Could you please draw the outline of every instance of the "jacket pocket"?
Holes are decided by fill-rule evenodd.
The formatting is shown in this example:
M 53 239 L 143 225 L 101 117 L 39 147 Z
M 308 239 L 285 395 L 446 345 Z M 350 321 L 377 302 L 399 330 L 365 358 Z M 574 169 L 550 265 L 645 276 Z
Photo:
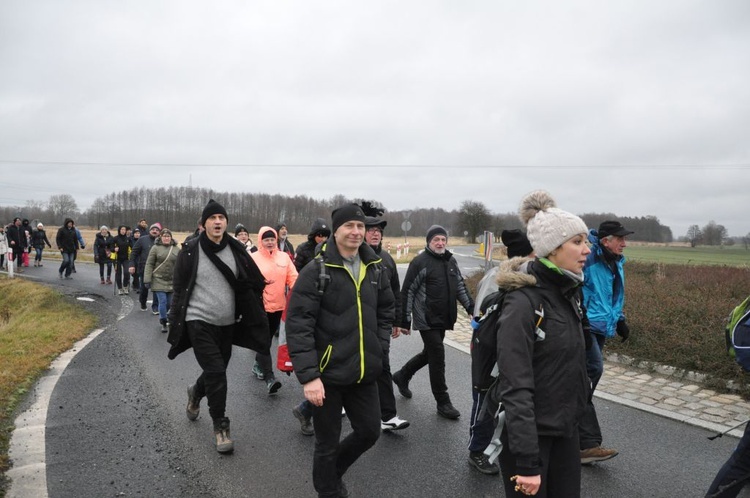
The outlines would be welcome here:
M 323 354 L 320 361 L 319 366 L 320 371 L 322 374 L 329 362 L 332 354 L 332 344 L 329 344 Z

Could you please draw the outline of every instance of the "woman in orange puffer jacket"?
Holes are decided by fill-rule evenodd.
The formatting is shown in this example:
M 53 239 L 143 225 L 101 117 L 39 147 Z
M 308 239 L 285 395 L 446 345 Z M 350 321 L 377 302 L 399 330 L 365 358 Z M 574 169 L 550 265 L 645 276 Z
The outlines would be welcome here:
M 277 246 L 278 236 L 277 231 L 268 226 L 262 226 L 258 233 L 258 250 L 251 255 L 266 280 L 266 285 L 263 292 L 264 307 L 268 318 L 269 328 L 269 333 L 272 337 L 278 328 L 283 311 L 286 305 L 286 294 L 293 286 L 297 278 L 298 273 L 291 259 L 286 253 L 279 251 Z M 273 370 L 271 357 L 257 353 L 253 373 L 261 380 L 265 380 L 269 395 L 276 394 L 282 383 L 276 379 Z

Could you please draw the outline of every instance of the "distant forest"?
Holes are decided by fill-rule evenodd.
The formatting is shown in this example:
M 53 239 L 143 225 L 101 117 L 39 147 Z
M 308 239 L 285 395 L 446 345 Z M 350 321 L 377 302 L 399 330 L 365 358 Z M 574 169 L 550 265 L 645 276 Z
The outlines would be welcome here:
M 291 233 L 307 234 L 316 217 L 330 219 L 331 210 L 347 202 L 361 203 L 362 199 L 349 199 L 340 195 L 327 200 L 314 199 L 307 196 L 290 196 L 249 193 L 220 192 L 210 189 L 186 187 L 141 188 L 107 194 L 95 200 L 90 209 L 80 213 L 74 198 L 67 194 L 51 196 L 49 202 L 28 201 L 25 207 L 12 206 L 0 207 L 0 219 L 7 224 L 16 216 L 32 220 L 37 219 L 48 225 L 61 225 L 65 217 L 73 217 L 77 225 L 95 227 L 106 225 L 112 228 L 121 224 L 133 226 L 143 217 L 150 223 L 157 221 L 176 231 L 193 231 L 206 202 L 212 198 L 223 204 L 229 215 L 229 228 L 232 232 L 237 223 L 241 223 L 253 234 L 263 225 L 274 226 L 283 221 Z M 439 224 L 445 227 L 452 236 L 463 236 L 467 231 L 470 237 L 481 234 L 476 225 L 477 219 L 482 220 L 479 226 L 498 235 L 503 229 L 524 228 L 516 213 L 492 214 L 482 204 L 475 201 L 466 201 L 459 210 L 447 211 L 441 208 L 420 208 L 409 211 L 391 211 L 376 199 L 366 199 L 386 210 L 382 217 L 388 222 L 387 235 L 403 235 L 402 224 L 407 218 L 411 226 L 407 235 L 418 236 L 424 234 L 431 225 Z M 609 213 L 589 213 L 580 215 L 589 227 L 597 227 L 605 219 L 617 219 L 634 232 L 633 240 L 656 242 L 672 242 L 673 236 L 670 228 L 661 224 L 656 216 L 624 217 Z M 477 207 L 481 215 L 478 219 L 476 213 Z

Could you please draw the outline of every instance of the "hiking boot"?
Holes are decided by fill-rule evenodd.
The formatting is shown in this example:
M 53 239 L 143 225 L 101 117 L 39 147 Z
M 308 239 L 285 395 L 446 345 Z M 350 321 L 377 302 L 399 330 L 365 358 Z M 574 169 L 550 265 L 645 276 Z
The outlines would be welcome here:
M 409 427 L 410 423 L 408 421 L 401 419 L 397 416 L 395 416 L 387 421 L 381 421 L 381 430 L 386 432 L 400 430 Z
M 257 361 L 253 364 L 252 372 L 259 380 L 263 380 L 265 379 L 265 375 L 261 369 Z
M 220 453 L 230 453 L 234 450 L 233 442 L 230 438 L 230 422 L 228 418 L 224 417 L 219 419 L 214 420 L 214 432 L 216 443 L 216 450 Z
M 343 480 L 341 480 L 339 486 L 339 498 L 348 498 L 350 495 Z
M 591 448 L 581 450 L 581 464 L 585 465 L 597 462 L 608 460 L 618 455 L 618 450 L 603 448 L 599 446 Z
M 392 376 L 393 383 L 396 385 L 401 395 L 406 398 L 412 398 L 412 391 L 408 388 L 409 381 L 400 370 L 395 373 Z
M 186 409 L 186 414 L 188 419 L 192 421 L 196 420 L 198 418 L 200 411 L 200 398 L 195 397 L 195 390 L 196 386 L 191 384 L 187 389 L 188 401 Z
M 282 383 L 273 377 L 269 377 L 266 381 L 266 383 L 268 391 L 268 395 L 275 395 L 281 387 Z
M 306 418 L 299 408 L 299 405 L 292 410 L 293 415 L 297 418 L 301 425 L 301 431 L 303 435 L 310 436 L 314 435 L 314 428 L 312 423 L 311 418 Z
M 468 460 L 469 464 L 473 466 L 477 470 L 482 473 L 488 475 L 494 475 L 499 473 L 499 467 L 497 463 L 490 463 L 488 457 L 482 452 L 470 452 Z
M 453 420 L 457 420 L 460 416 L 460 412 L 449 402 L 441 404 L 437 404 L 437 410 L 438 414 L 445 418 Z

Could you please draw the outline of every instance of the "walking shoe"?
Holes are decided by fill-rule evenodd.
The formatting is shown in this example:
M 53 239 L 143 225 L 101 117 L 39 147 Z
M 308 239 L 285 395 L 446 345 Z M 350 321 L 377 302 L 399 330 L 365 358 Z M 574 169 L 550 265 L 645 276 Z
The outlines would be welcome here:
M 392 431 L 399 430 L 407 428 L 410 424 L 408 421 L 401 419 L 397 415 L 387 421 L 381 421 L 381 431 Z
M 457 420 L 460 416 L 460 412 L 449 402 L 447 403 L 437 405 L 437 410 L 438 414 L 444 417 L 453 420 Z
M 198 418 L 200 411 L 200 398 L 195 397 L 195 389 L 196 387 L 195 384 L 188 386 L 187 390 L 188 400 L 186 411 L 187 418 L 192 421 L 196 420 Z
M 488 475 L 494 475 L 499 473 L 499 467 L 497 463 L 490 463 L 488 457 L 482 452 L 470 452 L 468 460 L 469 464 L 473 466 L 477 470 L 482 473 Z
M 152 308 L 152 314 L 154 315 L 158 315 L 159 313 L 158 308 Z
M 301 431 L 303 435 L 310 436 L 314 435 L 314 428 L 312 423 L 311 418 L 306 418 L 297 405 L 292 411 L 293 415 L 297 418 L 301 425 Z
M 216 450 L 220 453 L 230 453 L 234 450 L 233 442 L 230 438 L 230 422 L 228 418 L 224 417 L 219 419 L 214 420 L 214 432 L 216 443 Z
M 348 498 L 350 495 L 343 480 L 341 480 L 339 486 L 339 498 Z
M 252 371 L 252 372 L 259 380 L 263 380 L 265 379 L 265 375 L 256 360 L 253 366 Z
M 400 370 L 395 373 L 392 376 L 393 383 L 396 385 L 401 395 L 406 398 L 412 398 L 412 391 L 408 388 L 409 380 L 405 378 L 404 374 Z
M 118 295 L 123 295 L 124 293 L 123 289 L 119 288 L 121 289 L 118 289 Z
M 63 279 L 63 274 L 61 271 L 59 274 L 59 278 L 62 279 Z
M 147 311 L 147 307 L 146 305 L 142 305 L 140 308 L 140 311 L 145 312 Z
M 128 286 L 123 289 L 124 293 L 124 294 L 128 295 L 129 293 L 129 286 Z
M 112 284 L 111 278 L 108 277 L 106 281 L 106 284 Z
M 167 320 L 165 319 L 160 319 L 161 328 L 161 332 L 164 333 L 168 332 L 167 325 Z
M 275 395 L 281 387 L 282 383 L 273 377 L 269 377 L 266 381 L 269 396 L 270 395 Z
M 581 450 L 581 464 L 585 465 L 597 462 L 608 460 L 618 455 L 618 450 L 603 448 L 600 446 L 595 447 Z
M 105 281 L 102 277 L 100 284 L 105 284 Z

